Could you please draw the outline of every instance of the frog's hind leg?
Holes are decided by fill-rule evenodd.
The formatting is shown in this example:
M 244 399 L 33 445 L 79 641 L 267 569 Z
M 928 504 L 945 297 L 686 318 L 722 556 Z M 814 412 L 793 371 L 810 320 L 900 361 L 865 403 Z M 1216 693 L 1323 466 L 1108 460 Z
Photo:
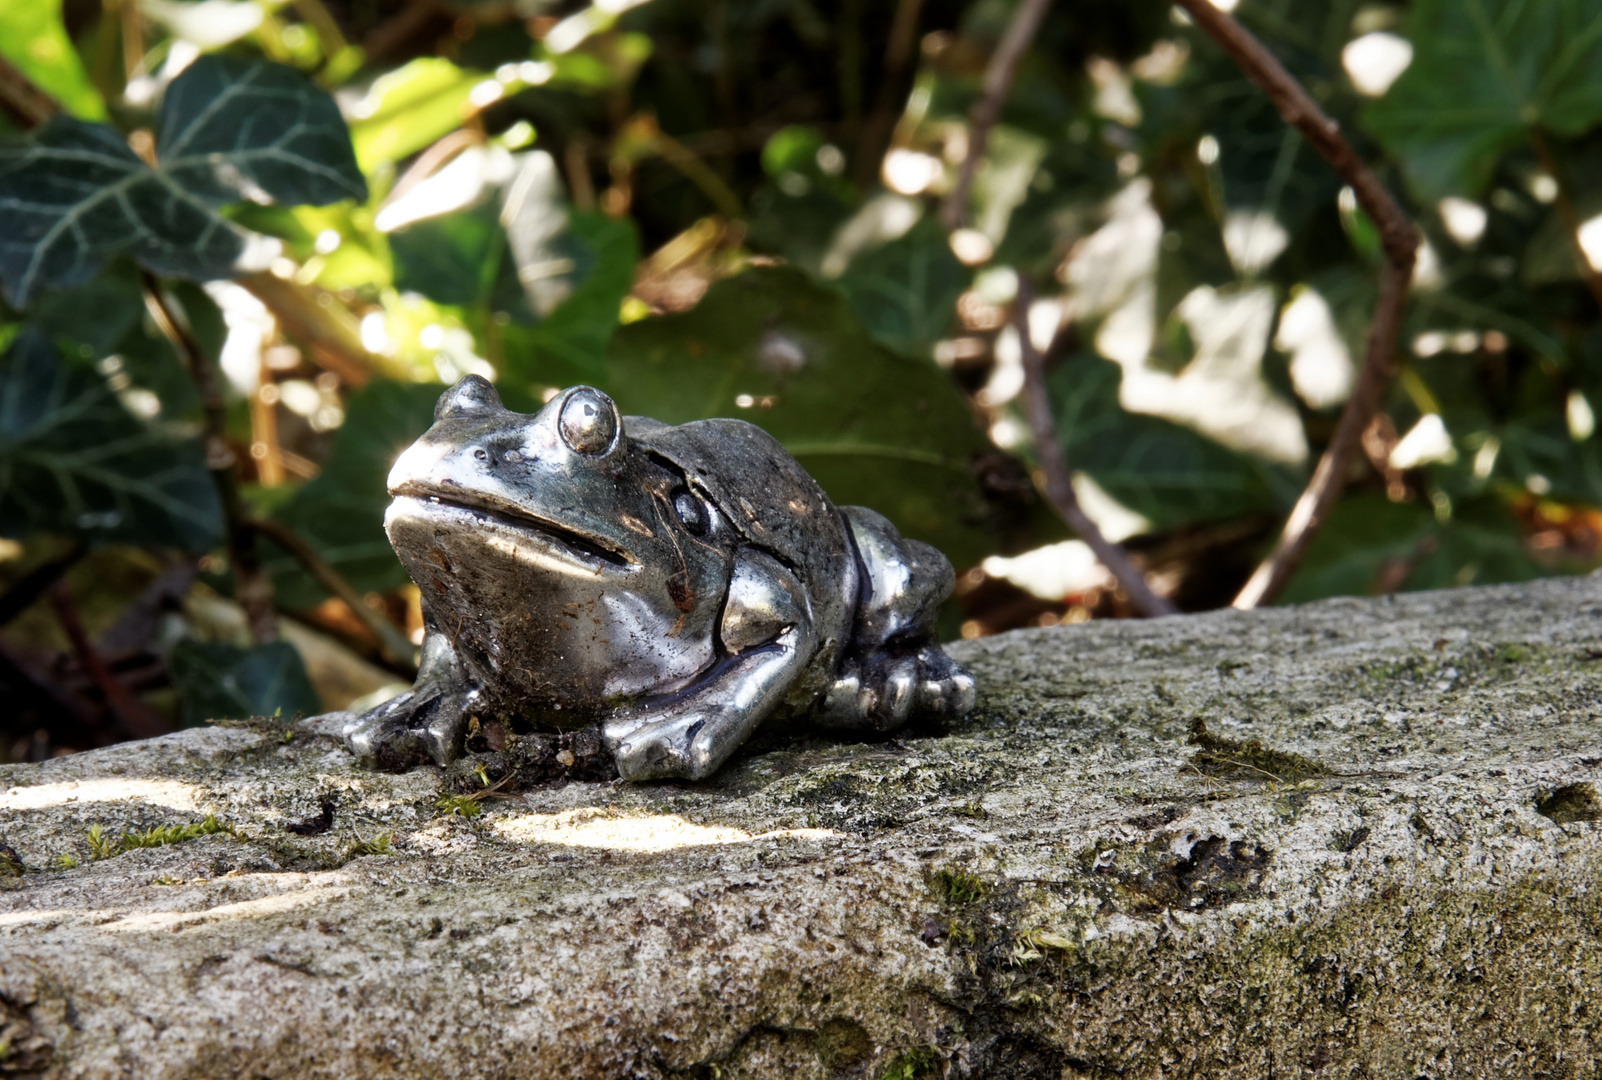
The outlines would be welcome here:
M 945 556 L 928 544 L 904 538 L 887 519 L 871 510 L 850 506 L 842 508 L 859 556 L 863 581 L 851 646 L 817 715 L 825 726 L 889 731 L 901 726 L 914 714 L 960 717 L 973 707 L 976 690 L 973 678 L 945 653 L 935 639 L 938 608 L 955 586 L 954 572 Z

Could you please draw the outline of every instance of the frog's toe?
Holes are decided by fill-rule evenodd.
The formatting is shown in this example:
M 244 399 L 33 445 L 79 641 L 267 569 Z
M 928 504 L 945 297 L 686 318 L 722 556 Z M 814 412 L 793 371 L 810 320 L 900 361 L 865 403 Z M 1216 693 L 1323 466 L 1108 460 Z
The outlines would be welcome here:
M 905 723 L 918 699 L 919 675 L 917 660 L 912 657 L 904 657 L 896 660 L 886 668 L 874 712 L 883 731 L 899 727 Z
M 391 717 L 374 717 L 370 712 L 347 725 L 343 736 L 350 750 L 365 763 L 389 772 L 405 772 L 416 765 L 426 763 L 430 758 L 427 747 L 423 739 L 403 722 Z
M 346 724 L 343 733 L 346 744 L 360 759 L 385 771 L 404 772 L 417 765 L 432 762 L 443 766 L 459 757 L 465 718 L 458 695 L 432 693 L 424 695 L 415 690 L 391 698 Z
M 613 749 L 620 776 L 631 781 L 686 776 L 686 724 L 682 718 L 669 718 L 644 725 L 615 739 Z
M 698 713 L 666 718 L 609 738 L 620 775 L 627 780 L 678 778 L 700 780 L 714 773 L 738 744 L 739 739 L 730 735 L 727 724 L 718 724 L 716 712 L 710 717 Z

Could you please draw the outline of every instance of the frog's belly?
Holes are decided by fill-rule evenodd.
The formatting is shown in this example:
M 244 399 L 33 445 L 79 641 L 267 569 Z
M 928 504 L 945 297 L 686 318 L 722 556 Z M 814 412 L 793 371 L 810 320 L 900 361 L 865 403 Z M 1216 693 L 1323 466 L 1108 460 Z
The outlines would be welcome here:
M 636 566 L 621 566 L 569 548 L 535 531 L 504 524 L 494 517 L 459 507 L 417 504 L 390 512 L 385 523 L 395 548 L 421 591 L 423 602 L 439 632 L 450 638 L 463 665 L 497 708 L 531 712 L 553 722 L 587 723 L 629 698 L 679 689 L 715 660 L 714 629 L 724 586 L 707 572 L 695 592 L 698 601 L 690 612 L 677 609 L 661 578 Z

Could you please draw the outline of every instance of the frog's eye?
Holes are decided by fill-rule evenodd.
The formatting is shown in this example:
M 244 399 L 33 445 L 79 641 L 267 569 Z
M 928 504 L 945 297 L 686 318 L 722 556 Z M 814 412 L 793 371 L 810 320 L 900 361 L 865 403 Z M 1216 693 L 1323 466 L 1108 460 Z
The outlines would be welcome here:
M 604 454 L 613 447 L 619 433 L 620 421 L 616 406 L 606 394 L 589 387 L 579 387 L 569 395 L 562 407 L 558 426 L 564 442 L 576 452 L 589 455 Z
M 705 535 L 710 525 L 710 514 L 706 505 L 698 496 L 688 491 L 681 491 L 673 497 L 674 510 L 687 532 L 696 537 Z
M 462 378 L 439 398 L 435 411 L 435 420 L 503 411 L 504 406 L 495 389 L 486 379 L 477 375 L 469 375 Z

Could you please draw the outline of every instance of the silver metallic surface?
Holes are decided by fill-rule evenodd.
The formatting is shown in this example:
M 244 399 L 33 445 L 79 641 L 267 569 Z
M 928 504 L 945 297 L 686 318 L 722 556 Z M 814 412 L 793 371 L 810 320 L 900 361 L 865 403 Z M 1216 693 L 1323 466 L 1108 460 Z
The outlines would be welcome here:
M 344 733 L 354 752 L 389 769 L 459 757 L 469 717 L 503 718 L 545 730 L 598 724 L 624 778 L 707 777 L 768 717 L 808 716 L 833 728 L 891 730 L 917 712 L 960 716 L 974 705 L 974 682 L 933 641 L 935 612 L 955 581 L 948 561 L 931 546 L 902 538 L 884 517 L 860 507 L 838 508 L 769 434 L 743 421 L 721 419 L 671 426 L 640 417 L 621 418 L 609 397 L 590 387 L 571 387 L 533 415 L 506 411 L 489 382 L 470 375 L 440 397 L 433 426 L 402 455 L 390 473 L 386 532 L 421 593 L 425 627 L 422 665 L 414 688 L 359 717 Z

